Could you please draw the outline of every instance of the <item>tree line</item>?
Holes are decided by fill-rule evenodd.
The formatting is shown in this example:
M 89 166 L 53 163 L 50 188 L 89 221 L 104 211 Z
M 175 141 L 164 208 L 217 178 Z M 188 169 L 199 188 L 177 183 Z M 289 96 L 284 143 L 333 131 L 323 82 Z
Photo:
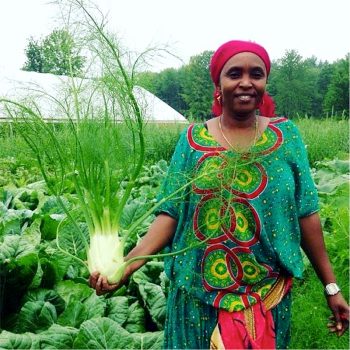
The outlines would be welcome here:
M 292 117 L 305 115 L 320 118 L 330 116 L 349 117 L 349 62 L 350 54 L 334 62 L 320 61 L 315 57 L 305 59 L 295 50 L 287 50 L 282 58 L 273 61 L 270 75 L 268 81 L 267 90 L 276 102 L 276 114 Z M 207 119 L 212 117 L 211 108 L 214 88 L 209 73 L 209 64 L 213 51 L 205 51 L 190 58 L 189 63 L 177 68 L 170 68 L 157 72 L 143 71 L 136 76 L 137 84 L 147 89 L 189 119 Z M 65 29 L 57 29 L 40 41 L 30 38 L 25 51 L 27 59 L 22 69 L 32 71 L 62 75 L 82 76 L 86 59 L 79 51 L 73 37 Z
M 349 117 L 349 55 L 332 63 L 325 61 L 319 61 L 314 57 L 304 59 L 296 50 L 287 50 L 282 58 L 273 61 L 270 75 L 268 81 L 267 90 L 275 101 L 277 114 L 290 117 L 301 116 L 310 116 L 320 118 L 328 116 L 336 116 Z M 213 51 L 205 51 L 198 55 L 191 57 L 189 63 L 177 69 L 172 68 L 166 69 L 158 73 L 146 72 L 140 74 L 138 84 L 150 91 L 188 118 L 205 119 L 212 117 L 211 111 L 212 99 L 214 88 L 209 73 L 209 64 Z

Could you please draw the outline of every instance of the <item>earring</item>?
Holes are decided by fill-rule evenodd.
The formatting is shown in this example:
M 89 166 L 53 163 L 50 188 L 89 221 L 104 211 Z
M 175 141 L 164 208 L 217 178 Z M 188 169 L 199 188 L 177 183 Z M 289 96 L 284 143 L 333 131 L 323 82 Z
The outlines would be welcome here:
M 218 103 L 221 104 L 221 95 L 218 95 L 217 98 Z

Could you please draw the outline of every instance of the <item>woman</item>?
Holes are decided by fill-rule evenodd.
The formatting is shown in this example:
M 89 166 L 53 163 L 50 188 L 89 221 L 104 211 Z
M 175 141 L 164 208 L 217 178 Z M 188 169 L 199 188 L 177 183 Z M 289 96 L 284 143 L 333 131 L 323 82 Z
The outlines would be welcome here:
M 329 325 L 330 330 L 340 335 L 348 328 L 348 306 L 339 291 L 324 245 L 318 210 L 317 192 L 311 178 L 305 147 L 295 126 L 285 118 L 274 118 L 274 105 L 265 91 L 271 61 L 264 47 L 251 42 L 231 41 L 222 45 L 213 55 L 210 66 L 210 73 L 215 86 L 213 110 L 216 117 L 203 124 L 192 125 L 183 132 L 177 145 L 160 197 L 164 198 L 191 180 L 191 185 L 179 197 L 168 200 L 159 208 L 157 217 L 142 241 L 127 257 L 152 254 L 167 246 L 172 252 L 188 247 L 195 247 L 165 261 L 165 268 L 171 283 L 168 299 L 165 333 L 165 348 L 227 348 L 286 348 L 289 342 L 292 277 L 302 277 L 303 266 L 300 245 L 308 256 L 326 290 L 328 304 L 333 313 L 333 321 Z M 96 273 L 91 276 L 90 282 L 99 295 L 120 285 L 109 285 L 106 279 Z M 139 261 L 129 266 L 122 281 L 145 262 Z

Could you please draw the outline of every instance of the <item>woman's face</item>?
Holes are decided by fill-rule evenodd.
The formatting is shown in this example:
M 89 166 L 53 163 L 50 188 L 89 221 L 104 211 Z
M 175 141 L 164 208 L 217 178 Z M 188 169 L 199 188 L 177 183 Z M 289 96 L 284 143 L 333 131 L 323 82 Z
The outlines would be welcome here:
M 248 52 L 244 52 L 235 55 L 228 60 L 221 71 L 220 78 L 220 84 L 219 89 L 221 90 L 223 114 L 229 113 L 232 115 L 246 115 L 254 112 L 262 99 L 266 86 L 267 78 L 266 68 L 264 63 L 261 58 L 253 53 Z

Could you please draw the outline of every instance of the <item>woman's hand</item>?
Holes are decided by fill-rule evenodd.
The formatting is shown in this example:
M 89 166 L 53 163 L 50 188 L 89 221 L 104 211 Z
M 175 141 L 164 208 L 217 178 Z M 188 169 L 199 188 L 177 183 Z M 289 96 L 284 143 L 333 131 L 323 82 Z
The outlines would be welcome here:
M 96 290 L 96 294 L 98 295 L 102 295 L 116 290 L 122 286 L 126 280 L 122 279 L 119 283 L 115 284 L 112 284 L 108 283 L 107 278 L 101 275 L 97 272 L 95 272 L 91 274 L 89 278 L 89 282 L 90 286 Z
M 176 220 L 167 214 L 161 213 L 156 218 L 150 227 L 147 233 L 139 244 L 131 250 L 124 260 L 127 261 L 133 258 L 141 256 L 145 256 L 155 254 L 164 248 L 172 239 L 176 230 L 177 220 Z M 135 261 L 129 265 L 126 266 L 123 277 L 117 284 L 109 284 L 106 278 L 100 275 L 99 272 L 95 272 L 90 275 L 89 282 L 90 286 L 95 289 L 97 295 L 102 295 L 116 290 L 122 286 L 133 272 L 137 270 L 146 263 L 146 259 L 141 259 Z
M 331 332 L 335 332 L 339 336 L 343 335 L 345 331 L 349 328 L 349 307 L 347 303 L 344 299 L 340 292 L 333 296 L 327 296 L 328 307 L 332 310 L 333 315 L 329 317 L 330 321 L 327 326 Z

